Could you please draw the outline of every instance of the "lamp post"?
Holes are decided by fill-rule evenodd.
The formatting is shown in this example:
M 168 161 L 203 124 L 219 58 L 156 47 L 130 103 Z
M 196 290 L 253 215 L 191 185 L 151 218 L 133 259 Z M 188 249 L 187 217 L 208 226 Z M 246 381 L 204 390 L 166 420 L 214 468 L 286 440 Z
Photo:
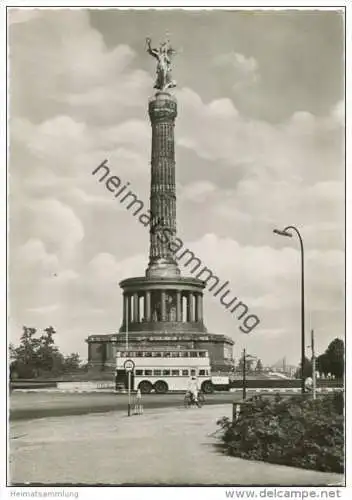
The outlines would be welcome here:
M 298 237 L 300 243 L 301 257 L 301 391 L 303 395 L 305 392 L 305 381 L 304 377 L 305 369 L 305 311 L 304 288 L 304 252 L 303 241 L 300 233 L 298 229 L 294 226 L 288 226 L 282 230 L 274 229 L 274 233 L 278 235 L 288 237 L 292 237 L 291 231 L 295 232 Z

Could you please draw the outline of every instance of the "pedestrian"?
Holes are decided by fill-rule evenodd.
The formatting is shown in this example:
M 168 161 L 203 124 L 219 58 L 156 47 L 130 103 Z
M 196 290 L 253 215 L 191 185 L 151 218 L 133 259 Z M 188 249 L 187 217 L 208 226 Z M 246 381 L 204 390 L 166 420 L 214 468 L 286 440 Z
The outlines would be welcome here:
M 143 413 L 142 400 L 141 392 L 140 388 L 138 388 L 136 393 L 135 406 L 135 413 L 137 414 L 141 414 Z
M 307 391 L 307 392 L 311 392 L 313 387 L 313 381 L 312 377 L 307 377 L 305 380 L 305 387 Z

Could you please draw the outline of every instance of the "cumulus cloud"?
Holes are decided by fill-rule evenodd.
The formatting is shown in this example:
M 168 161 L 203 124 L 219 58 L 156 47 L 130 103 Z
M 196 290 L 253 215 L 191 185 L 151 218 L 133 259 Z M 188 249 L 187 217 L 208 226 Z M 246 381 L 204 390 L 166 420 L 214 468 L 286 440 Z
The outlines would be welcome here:
M 200 180 L 202 181 L 197 181 L 180 188 L 179 191 L 180 195 L 180 199 L 186 200 L 190 200 L 193 202 L 197 203 L 206 201 L 216 189 L 216 186 L 212 183 L 206 180 Z
M 240 53 L 234 51 L 229 53 L 217 55 L 213 61 L 216 66 L 224 67 L 224 69 L 232 71 L 233 77 L 235 82 L 233 86 L 234 90 L 238 89 L 246 85 L 251 85 L 255 83 L 259 80 L 259 70 L 258 63 L 254 57 L 247 57 Z
M 28 219 L 32 224 L 31 233 L 47 243 L 48 246 L 53 246 L 65 255 L 75 249 L 75 246 L 81 242 L 84 236 L 84 229 L 81 222 L 72 209 L 55 199 L 46 199 L 38 201 L 32 202 L 29 208 Z

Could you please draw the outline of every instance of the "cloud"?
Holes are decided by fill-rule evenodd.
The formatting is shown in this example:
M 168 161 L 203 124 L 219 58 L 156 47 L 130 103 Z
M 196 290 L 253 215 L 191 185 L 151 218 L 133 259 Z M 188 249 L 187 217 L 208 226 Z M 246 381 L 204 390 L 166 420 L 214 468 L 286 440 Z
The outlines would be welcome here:
M 33 308 L 28 309 L 28 312 L 40 315 L 50 315 L 55 312 L 59 310 L 61 308 L 60 304 L 53 304 L 45 307 L 41 307 Z
M 289 120 L 278 124 L 271 124 L 242 116 L 238 113 L 212 114 L 210 111 L 218 101 L 204 103 L 198 94 L 189 89 L 182 89 L 179 95 L 179 100 L 182 107 L 182 114 L 179 119 L 178 144 L 193 150 L 199 157 L 220 161 L 223 166 L 235 167 L 242 164 L 247 164 L 246 175 L 254 174 L 264 177 L 268 174 L 284 177 L 289 181 L 294 177 L 309 180 L 321 176 L 322 180 L 335 178 L 337 165 L 343 165 L 343 151 L 341 142 L 342 132 L 341 126 L 335 119 L 334 108 L 330 115 L 319 119 L 306 112 L 295 113 Z M 227 107 L 234 107 L 229 99 Z M 338 171 L 342 173 L 342 168 Z
M 39 266 L 48 273 L 53 273 L 57 271 L 59 262 L 56 255 L 48 253 L 43 242 L 39 239 L 31 238 L 24 244 L 18 248 L 15 253 L 16 268 L 18 266 L 27 273 L 29 269 L 38 266 Z
M 235 82 L 232 89 L 237 90 L 245 85 L 251 85 L 255 83 L 259 80 L 259 68 L 258 63 L 254 57 L 246 57 L 245 55 L 233 51 L 229 53 L 217 55 L 214 59 L 214 65 L 222 67 L 227 70 L 232 71 L 233 79 Z
M 84 229 L 80 220 L 74 212 L 72 208 L 53 198 L 49 198 L 41 200 L 33 201 L 28 205 L 28 213 L 26 214 L 27 224 L 25 231 L 44 242 L 50 248 L 55 248 L 57 252 L 61 253 L 64 258 L 69 258 L 77 245 L 83 240 L 84 234 Z
M 152 79 L 147 73 L 139 69 L 130 68 L 135 58 L 135 52 L 126 44 L 108 49 L 100 32 L 90 26 L 89 10 L 73 10 L 67 9 L 53 10 L 45 9 L 40 11 L 40 17 L 36 16 L 28 19 L 25 25 L 17 23 L 11 26 L 10 34 L 11 52 L 10 56 L 11 66 L 11 74 L 16 78 L 16 82 L 25 81 L 26 86 L 13 85 L 11 95 L 12 113 L 20 115 L 53 115 L 65 112 L 76 113 L 79 118 L 89 115 L 99 119 L 116 118 L 116 110 L 140 105 L 146 101 Z
M 42 11 L 39 9 L 16 9 L 10 8 L 8 11 L 8 18 L 9 24 L 25 23 L 34 19 L 40 17 Z
M 189 200 L 195 203 L 202 203 L 207 200 L 208 200 L 212 193 L 216 190 L 216 186 L 212 183 L 206 180 L 200 180 L 202 181 L 197 181 L 180 188 L 178 191 L 179 193 L 179 198 L 183 200 Z

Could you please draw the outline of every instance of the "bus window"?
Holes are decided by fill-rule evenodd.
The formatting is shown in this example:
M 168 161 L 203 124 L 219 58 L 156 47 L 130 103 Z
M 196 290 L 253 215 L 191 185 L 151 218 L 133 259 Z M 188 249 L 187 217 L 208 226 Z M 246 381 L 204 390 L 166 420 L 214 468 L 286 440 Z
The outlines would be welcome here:
M 116 355 L 116 357 L 121 357 L 121 353 L 119 352 L 117 352 Z
M 187 369 L 183 369 L 185 370 L 182 370 L 182 376 L 188 376 L 189 375 L 189 371 Z
M 139 369 L 136 369 L 135 374 L 137 376 L 142 376 L 143 374 L 143 370 Z
M 177 358 L 179 357 L 180 353 L 176 351 L 175 351 L 173 352 L 172 353 L 172 357 Z
M 165 352 L 164 355 L 165 359 L 167 357 L 169 357 L 171 356 L 170 352 Z
M 198 353 L 199 357 L 203 357 L 202 358 L 206 357 L 206 352 L 200 352 Z
M 187 351 L 183 352 L 183 357 L 189 357 L 189 353 L 190 352 Z
M 161 376 L 161 370 L 154 370 L 153 372 L 154 376 Z
M 154 353 L 155 357 L 160 357 L 158 358 L 162 357 L 162 353 L 160 352 L 156 352 Z
M 197 352 L 195 351 L 191 351 L 190 353 L 190 357 L 197 357 Z
M 163 376 L 170 376 L 170 370 L 163 370 Z
M 148 369 L 147 368 L 144 372 L 144 375 L 147 376 L 151 376 L 152 374 L 152 370 Z
M 200 369 L 199 372 L 199 376 L 205 376 L 206 375 L 205 371 L 206 372 L 204 369 Z
M 145 357 L 152 357 L 152 353 L 150 352 L 145 352 Z
M 143 357 L 143 352 L 139 352 L 141 351 L 135 353 L 136 358 L 137 357 Z
M 174 369 L 171 371 L 171 375 L 174 376 L 179 376 L 179 371 L 178 369 Z
M 196 371 L 197 370 L 193 369 L 191 371 L 191 376 L 195 376 L 196 375 Z

